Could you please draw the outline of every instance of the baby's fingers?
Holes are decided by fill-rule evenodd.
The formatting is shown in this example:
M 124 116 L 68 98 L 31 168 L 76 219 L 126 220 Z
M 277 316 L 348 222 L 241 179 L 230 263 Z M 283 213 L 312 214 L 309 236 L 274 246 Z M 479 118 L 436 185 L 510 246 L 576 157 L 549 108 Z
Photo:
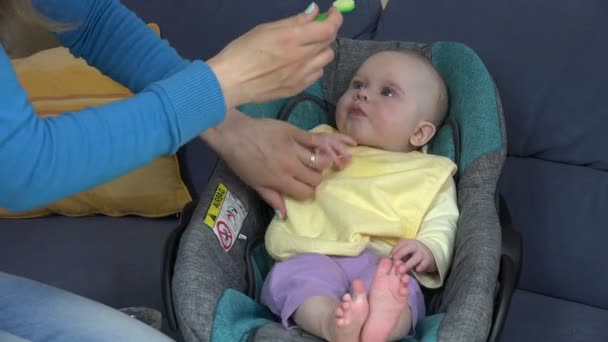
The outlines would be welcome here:
M 332 142 L 328 143 L 328 147 L 324 148 L 322 152 L 329 157 L 332 161 L 333 166 L 336 167 L 337 165 L 341 165 L 341 162 L 340 157 L 336 150 L 331 144 L 331 143 Z
M 419 265 L 423 258 L 421 254 L 422 253 L 414 253 L 405 263 L 405 272 L 409 272 L 410 270 L 415 269 Z
M 430 260 L 429 260 L 426 258 L 422 258 L 421 262 L 420 262 L 416 268 L 416 272 L 421 273 L 426 271 L 430 265 Z
M 395 246 L 392 251 L 391 250 L 390 257 L 394 260 L 403 260 L 408 256 L 414 253 L 415 252 L 415 248 L 410 244 L 400 244 L 396 246 Z

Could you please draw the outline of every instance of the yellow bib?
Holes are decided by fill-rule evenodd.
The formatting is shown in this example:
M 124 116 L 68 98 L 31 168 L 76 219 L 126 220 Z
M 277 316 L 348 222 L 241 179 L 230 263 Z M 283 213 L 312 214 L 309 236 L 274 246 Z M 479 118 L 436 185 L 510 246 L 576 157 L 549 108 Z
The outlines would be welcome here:
M 352 156 L 352 161 L 344 170 L 336 172 L 328 170 L 324 175 L 322 183 L 317 187 L 315 199 L 306 201 L 286 200 L 288 218 L 284 221 L 274 218 L 268 229 L 265 238 L 267 250 L 274 259 L 283 260 L 295 255 L 308 252 L 330 255 L 355 256 L 361 253 L 374 240 L 386 242 L 392 247 L 400 238 L 415 238 L 425 214 L 444 183 L 456 171 L 456 165 L 448 158 L 416 152 L 390 152 L 368 147 L 354 147 L 348 150 Z

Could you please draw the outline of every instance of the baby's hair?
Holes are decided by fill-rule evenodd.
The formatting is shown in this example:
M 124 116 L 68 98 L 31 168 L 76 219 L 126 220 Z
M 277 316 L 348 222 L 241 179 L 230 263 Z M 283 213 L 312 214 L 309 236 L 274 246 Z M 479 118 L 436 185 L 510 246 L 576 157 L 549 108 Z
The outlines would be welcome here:
M 418 60 L 427 66 L 436 79 L 439 85 L 439 90 L 438 97 L 436 100 L 435 110 L 433 111 L 431 121 L 437 128 L 441 126 L 447 115 L 448 107 L 448 103 L 447 86 L 445 80 L 428 58 L 421 53 L 415 50 L 391 49 L 390 51 L 401 53 L 410 57 L 412 57 Z

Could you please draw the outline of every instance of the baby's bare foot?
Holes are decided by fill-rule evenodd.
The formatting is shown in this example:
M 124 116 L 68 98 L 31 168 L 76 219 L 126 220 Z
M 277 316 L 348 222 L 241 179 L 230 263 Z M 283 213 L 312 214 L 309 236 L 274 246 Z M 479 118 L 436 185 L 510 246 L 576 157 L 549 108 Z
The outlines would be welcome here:
M 334 332 L 332 341 L 343 342 L 359 341 L 362 327 L 368 315 L 369 307 L 363 282 L 360 280 L 354 280 L 352 286 L 353 291 L 352 295 L 348 293 L 343 296 L 340 306 L 336 309 L 334 325 Z
M 408 276 L 400 271 L 402 262 L 398 261 L 394 262 L 388 258 L 383 258 L 379 263 L 376 274 L 370 289 L 369 300 L 370 311 L 361 333 L 361 341 L 386 341 L 399 323 L 408 304 Z

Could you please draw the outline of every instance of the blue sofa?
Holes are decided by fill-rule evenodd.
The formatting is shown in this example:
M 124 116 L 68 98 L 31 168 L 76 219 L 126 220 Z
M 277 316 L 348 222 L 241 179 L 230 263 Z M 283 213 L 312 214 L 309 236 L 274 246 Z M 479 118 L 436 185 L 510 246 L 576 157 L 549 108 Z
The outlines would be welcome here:
M 357 11 L 346 16 L 341 35 L 361 39 L 421 41 L 454 40 L 468 44 L 480 55 L 495 79 L 503 104 L 507 128 L 509 153 L 499 185 L 499 191 L 510 211 L 513 226 L 523 237 L 524 256 L 519 285 L 514 295 L 502 336 L 502 341 L 608 341 L 608 272 L 602 271 L 608 252 L 603 246 L 608 237 L 608 194 L 608 156 L 602 149 L 608 142 L 604 124 L 608 123 L 606 97 L 599 95 L 608 75 L 602 63 L 608 55 L 608 20 L 608 3 L 598 0 L 577 1 L 481 0 L 390 0 L 383 13 L 378 0 L 357 0 Z M 50 217 L 22 221 L 0 220 L 0 270 L 28 277 L 78 293 L 115 307 L 142 305 L 163 309 L 161 285 L 163 252 L 168 238 L 178 225 L 178 217 L 157 219 L 93 217 L 81 218 Z M 222 0 L 161 0 L 147 1 L 125 0 L 126 4 L 146 21 L 159 23 L 164 36 L 187 58 L 209 58 L 229 41 L 256 24 L 296 13 L 307 6 L 306 0 L 260 1 Z M 184 174 L 195 198 L 204 186 L 218 157 L 197 139 L 179 150 Z M 324 9 L 332 2 L 318 1 Z

